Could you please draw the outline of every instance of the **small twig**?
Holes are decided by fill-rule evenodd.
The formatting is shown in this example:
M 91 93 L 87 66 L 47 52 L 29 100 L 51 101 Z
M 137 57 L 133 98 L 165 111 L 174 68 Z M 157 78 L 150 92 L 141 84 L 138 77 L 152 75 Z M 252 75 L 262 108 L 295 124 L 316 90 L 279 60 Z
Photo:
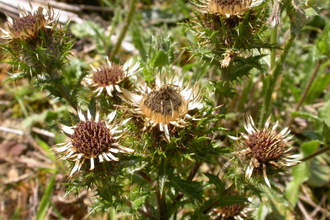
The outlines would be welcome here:
M 320 212 L 321 212 L 326 215 L 330 215 L 330 212 L 327 210 L 321 207 L 320 207 L 314 202 L 309 198 L 305 196 L 301 195 L 299 195 L 299 199 L 314 207 L 314 208 L 319 207 Z
M 1 126 L 0 127 L 0 131 L 11 133 L 19 135 L 24 135 L 24 132 L 20 130 L 9 128 Z
M 294 109 L 295 112 L 298 111 L 301 106 L 305 100 L 310 89 L 316 77 L 322 63 L 322 60 L 319 60 L 317 63 L 312 76 L 309 81 L 302 95 L 300 100 L 297 104 Z M 293 122 L 295 117 L 293 116 L 292 115 L 289 121 L 286 126 L 287 127 L 289 127 Z
M 137 0 L 131 0 L 130 6 L 129 7 L 129 11 L 127 16 L 123 24 L 125 24 L 124 25 L 121 31 L 117 41 L 113 48 L 109 57 L 109 60 L 113 61 L 113 60 L 115 56 L 118 52 L 122 42 L 131 23 L 133 19 L 134 13 L 135 13 Z
M 138 171 L 137 174 L 138 174 L 144 179 L 151 185 L 154 186 L 154 182 L 146 173 L 142 171 Z
M 31 129 L 31 130 L 36 133 L 42 135 L 52 138 L 55 138 L 55 134 L 52 132 L 42 129 L 34 127 Z
M 309 216 L 309 212 L 308 214 L 302 203 L 298 200 L 298 206 L 303 214 L 304 218 L 307 220 L 314 220 Z
M 319 212 L 322 207 L 321 208 L 321 204 L 324 204 L 327 199 L 327 197 L 328 197 L 325 193 L 322 197 L 321 201 L 320 201 L 318 206 L 317 207 L 316 206 L 314 210 L 310 215 L 313 219 L 313 215 L 314 216 Z
M 330 150 L 330 146 L 326 146 L 328 147 L 325 147 L 317 151 L 312 154 L 307 156 L 300 160 L 300 161 L 304 162 L 302 161 L 306 161 L 315 157 L 329 150 Z
M 5 184 L 11 184 L 16 183 L 20 181 L 22 181 L 28 178 L 31 174 L 32 173 L 26 173 L 18 177 L 7 179 L 9 180 L 5 180 L 4 179 L 3 184 L 7 185 Z
M 187 178 L 187 181 L 192 181 L 200 167 L 200 164 L 196 162 L 194 165 L 194 166 L 190 172 Z

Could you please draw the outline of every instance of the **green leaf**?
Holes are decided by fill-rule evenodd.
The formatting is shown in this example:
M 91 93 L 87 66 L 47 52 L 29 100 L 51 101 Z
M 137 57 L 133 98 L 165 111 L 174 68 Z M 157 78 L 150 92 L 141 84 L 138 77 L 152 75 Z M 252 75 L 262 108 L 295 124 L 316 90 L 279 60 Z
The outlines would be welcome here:
M 222 206 L 230 206 L 236 204 L 240 204 L 244 203 L 249 202 L 246 198 L 244 198 L 237 196 L 229 195 L 231 196 L 227 196 L 221 199 L 220 198 L 219 205 Z
M 323 138 L 321 134 L 319 133 L 321 132 L 315 131 L 304 131 L 303 134 L 312 140 L 313 140 L 321 142 L 323 141 Z
M 37 136 L 36 141 L 40 147 L 42 147 L 43 150 L 45 150 L 45 155 L 47 155 L 49 159 L 50 159 L 54 162 L 56 161 L 56 157 L 50 149 L 51 147 L 45 142 L 39 138 Z
M 330 56 L 330 27 L 329 23 L 326 23 L 326 25 L 322 33 L 316 42 L 316 47 L 321 54 L 328 56 Z
M 312 141 L 306 142 L 301 145 L 301 149 L 305 157 L 306 156 L 307 156 L 315 152 L 319 146 L 320 145 L 320 141 L 314 140 L 316 141 Z
M 327 101 L 325 105 L 319 108 L 319 117 L 324 120 L 325 123 L 330 124 L 330 113 L 329 115 L 330 109 L 330 101 Z
M 174 176 L 170 178 L 170 183 L 176 190 L 181 192 L 190 198 L 191 198 L 192 203 L 195 201 L 202 203 L 202 194 L 204 187 L 203 183 L 200 182 L 183 180 Z
M 291 115 L 295 117 L 301 117 L 315 121 L 317 121 L 321 122 L 322 120 L 322 119 L 318 117 L 314 114 L 306 112 L 292 112 Z
M 268 198 L 269 204 L 272 209 L 271 215 L 272 219 L 279 220 L 284 220 L 282 219 L 290 220 L 294 220 L 295 218 L 291 210 L 293 210 L 293 206 L 284 198 L 282 194 L 278 192 L 271 188 L 265 186 L 263 189 L 264 192 L 263 197 Z
M 150 195 L 142 195 L 144 196 L 139 196 L 137 199 L 132 202 L 132 208 L 136 210 L 137 209 L 141 207 L 145 202 L 146 200 Z
M 308 181 L 308 184 L 314 187 L 321 187 L 326 185 L 329 183 L 330 175 L 330 167 L 325 158 L 326 157 L 329 157 L 326 159 L 330 160 L 329 156 L 327 154 L 323 154 L 313 158 L 310 162 L 310 167 L 311 173 L 310 177 Z
M 66 112 L 67 111 L 67 107 L 65 105 L 54 110 L 46 110 L 39 114 L 34 114 L 24 119 L 21 124 L 23 128 L 27 128 L 31 127 L 36 123 L 43 123 L 46 121 L 56 120 L 58 118 L 58 114 L 62 112 Z
M 286 1 L 287 5 L 287 13 L 290 18 L 291 26 L 291 32 L 295 33 L 293 34 L 298 34 L 303 26 L 308 22 L 307 16 L 306 16 L 305 12 L 301 9 L 299 5 L 301 3 L 297 0 L 292 0 L 294 1 Z
M 53 174 L 52 178 L 50 180 L 46 189 L 39 205 L 39 207 L 37 211 L 36 220 L 44 220 L 48 210 L 49 205 L 50 207 L 51 193 L 52 193 L 55 182 L 55 179 L 57 172 L 56 170 Z
M 155 58 L 154 59 L 154 66 L 156 67 L 160 67 L 165 66 L 169 64 L 168 56 L 164 51 L 160 50 L 157 54 Z
M 330 143 L 330 128 L 324 121 L 323 123 L 323 128 L 322 133 L 324 140 L 325 143 Z
M 163 192 L 164 187 L 167 180 L 168 180 L 168 176 L 172 174 L 174 169 L 169 163 L 168 164 L 164 158 L 162 158 L 161 162 L 158 169 L 159 171 L 158 176 L 158 180 L 159 188 L 160 192 Z
M 306 162 L 297 165 L 292 168 L 292 172 L 293 180 L 287 184 L 286 191 L 285 193 L 286 197 L 293 206 L 295 206 L 297 201 L 298 201 L 298 196 L 300 192 L 300 184 L 301 184 L 306 181 L 307 181 L 310 175 L 309 168 Z
M 145 61 L 147 60 L 147 52 L 145 46 L 146 45 L 147 45 L 144 41 L 143 37 L 141 35 L 141 29 L 137 26 L 132 25 L 132 42 L 137 49 L 139 50 L 142 60 Z
M 208 173 L 204 173 L 204 175 L 206 175 L 209 179 L 209 183 L 215 185 L 215 186 L 218 191 L 218 195 L 222 195 L 223 192 L 225 188 L 225 184 L 221 181 L 217 175 L 215 175 Z
M 330 82 L 330 75 L 326 73 L 322 73 L 324 74 L 319 74 L 313 82 L 313 83 L 306 97 L 306 101 L 304 102 L 312 104 L 314 100 L 322 95 L 325 89 L 326 89 Z M 313 66 L 315 66 L 314 63 Z

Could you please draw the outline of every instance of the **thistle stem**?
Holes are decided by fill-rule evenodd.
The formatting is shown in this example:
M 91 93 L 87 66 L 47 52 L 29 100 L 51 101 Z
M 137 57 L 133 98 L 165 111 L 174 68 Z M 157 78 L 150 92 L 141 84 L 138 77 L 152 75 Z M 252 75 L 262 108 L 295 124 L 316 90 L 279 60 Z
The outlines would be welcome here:
M 158 205 L 159 211 L 159 219 L 165 220 L 169 219 L 168 213 L 167 211 L 167 207 L 165 199 L 164 191 L 162 192 L 160 192 L 160 189 L 159 184 L 156 189 L 156 193 Z
M 301 106 L 303 103 L 316 77 L 322 63 L 322 62 L 320 59 L 317 63 L 312 76 L 309 81 L 302 95 L 300 100 L 297 104 L 294 109 L 294 112 L 298 111 Z M 289 127 L 293 122 L 295 117 L 293 116 L 292 115 L 289 121 L 286 126 L 287 127 Z
M 115 56 L 118 52 L 122 42 L 131 23 L 136 9 L 136 6 L 137 0 L 131 0 L 129 7 L 129 11 L 127 16 L 123 24 L 125 24 L 124 25 L 121 31 L 117 41 L 113 48 L 109 57 L 110 60 L 113 60 Z
M 277 82 L 279 77 L 282 72 L 282 68 L 285 61 L 288 53 L 296 37 L 296 33 L 295 35 L 292 31 L 290 37 L 286 43 L 278 61 L 276 62 L 274 67 L 271 71 L 271 73 L 269 77 L 268 75 L 268 80 L 266 86 L 266 90 L 264 98 L 264 104 L 262 108 L 260 121 L 259 122 L 259 128 L 262 128 L 265 123 L 267 118 L 270 113 L 271 102 L 272 96 L 276 83 Z
M 278 28 L 278 24 L 277 24 L 273 27 L 270 38 L 270 43 L 271 45 L 275 45 L 277 42 L 277 38 L 278 32 L 277 34 Z M 276 49 L 272 49 L 270 55 L 270 69 L 271 71 L 274 67 L 276 63 Z
M 230 88 L 230 80 L 229 82 L 231 72 L 232 70 L 232 66 L 231 64 L 227 67 L 219 69 L 221 70 L 221 81 L 224 84 L 220 85 L 220 89 L 219 87 L 218 90 L 216 101 L 216 106 L 218 106 L 224 104 L 224 102 L 225 98 L 224 93 L 227 93 Z
M 72 103 L 72 98 L 69 92 L 69 91 L 65 85 L 61 83 L 56 83 L 55 85 L 58 90 L 61 94 L 64 99 L 77 111 L 77 106 L 73 101 Z M 47 72 L 48 72 L 53 81 L 56 81 L 59 77 L 57 70 L 52 69 L 48 68 Z

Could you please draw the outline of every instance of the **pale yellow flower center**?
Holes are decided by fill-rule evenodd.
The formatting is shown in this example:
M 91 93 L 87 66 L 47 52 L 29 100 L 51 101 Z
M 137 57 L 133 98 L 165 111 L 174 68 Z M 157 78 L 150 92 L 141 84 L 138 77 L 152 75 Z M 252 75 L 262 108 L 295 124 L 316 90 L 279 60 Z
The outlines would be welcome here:
M 245 9 L 249 6 L 251 5 L 251 0 L 211 0 L 208 6 L 209 9 L 212 13 L 224 15 L 225 14 L 235 14 L 240 12 Z

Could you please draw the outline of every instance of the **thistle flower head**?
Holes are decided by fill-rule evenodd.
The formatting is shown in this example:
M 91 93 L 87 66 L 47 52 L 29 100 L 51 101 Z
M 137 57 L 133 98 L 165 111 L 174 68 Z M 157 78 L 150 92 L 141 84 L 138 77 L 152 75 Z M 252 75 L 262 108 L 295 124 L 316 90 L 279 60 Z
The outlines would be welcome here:
M 260 37 L 260 33 L 265 30 L 266 19 L 269 17 L 267 7 L 256 7 L 262 4 L 265 0 L 190 0 L 195 7 L 195 17 L 192 18 L 190 23 L 191 27 L 196 33 L 196 35 L 201 46 L 209 48 L 213 51 L 212 53 L 220 55 L 222 59 L 227 58 L 225 61 L 221 62 L 221 66 L 225 68 L 227 66 L 237 57 L 254 48 L 258 48 L 263 47 L 264 43 Z M 227 52 L 231 50 L 233 52 L 233 48 L 237 53 L 232 53 L 228 56 Z
M 89 111 L 88 112 L 87 117 L 83 114 L 81 110 L 78 110 L 79 123 L 71 127 L 59 123 L 59 127 L 70 139 L 64 143 L 59 144 L 53 148 L 53 151 L 63 155 L 61 159 L 64 160 L 75 161 L 75 164 L 70 174 L 70 176 L 80 169 L 86 160 L 90 160 L 90 170 L 95 169 L 95 159 L 98 159 L 101 164 L 104 160 L 109 161 L 117 161 L 120 159 L 112 154 L 125 153 L 131 153 L 134 151 L 119 144 L 118 141 L 122 136 L 117 134 L 123 132 L 117 128 L 120 126 L 112 122 L 116 115 L 116 112 L 113 112 L 107 116 L 106 120 L 100 120 L 97 112 L 95 118 L 92 117 Z M 125 124 L 126 120 L 122 123 Z
M 35 12 L 25 11 L 21 11 L 19 17 L 13 20 L 9 20 L 9 28 L 8 26 L 9 31 L 4 31 L 6 30 L 1 29 L 1 34 L 3 39 L 14 40 L 22 40 L 22 41 L 34 39 L 39 36 L 39 31 L 45 29 L 49 29 L 54 21 L 54 16 L 53 11 L 49 8 L 44 13 L 44 8 L 40 6 Z
M 234 205 L 224 206 L 218 207 L 213 209 L 210 214 L 211 219 L 222 220 L 230 220 L 228 219 L 238 220 L 249 219 L 249 213 L 254 210 L 250 208 L 248 208 L 247 204 L 232 204 Z
M 196 1 L 192 1 L 198 10 L 202 13 L 214 14 L 224 16 L 238 15 L 245 12 L 248 9 L 257 5 L 261 5 L 262 1 L 252 0 L 198 0 Z
M 132 60 L 127 61 L 123 66 L 118 65 L 111 62 L 107 59 L 107 63 L 103 65 L 98 68 L 91 66 L 93 70 L 90 74 L 85 77 L 83 83 L 89 87 L 95 88 L 94 93 L 95 91 L 97 97 L 104 91 L 110 96 L 113 97 L 113 91 L 122 92 L 120 88 L 120 84 L 130 76 L 136 73 L 139 67 L 139 63 L 132 65 Z
M 243 133 L 241 138 L 233 138 L 238 140 L 238 146 L 241 150 L 233 153 L 239 155 L 242 160 L 242 162 L 248 164 L 245 175 L 246 178 L 250 178 L 253 174 L 257 175 L 262 173 L 266 184 L 269 186 L 271 185 L 267 176 L 267 170 L 276 170 L 283 167 L 296 165 L 299 161 L 294 161 L 295 155 L 289 155 L 292 149 L 287 147 L 293 143 L 292 136 L 288 136 L 290 132 L 289 128 L 284 128 L 282 131 L 278 132 L 276 130 L 278 123 L 277 121 L 272 128 L 269 128 L 270 122 L 270 117 L 265 124 L 265 126 L 262 130 L 258 130 L 255 126 L 253 120 L 251 116 L 247 116 L 246 119 L 245 126 L 244 126 L 247 133 Z
M 172 126 L 182 128 L 188 125 L 187 119 L 195 119 L 188 113 L 194 109 L 198 109 L 202 107 L 201 100 L 201 96 L 197 85 L 191 88 L 187 86 L 183 89 L 183 81 L 175 77 L 168 78 L 158 75 L 154 87 L 150 88 L 142 78 L 138 77 L 139 81 L 137 85 L 138 89 L 137 94 L 123 89 L 124 98 L 123 96 L 124 101 L 133 107 L 129 110 L 134 114 L 142 118 L 145 122 L 144 129 L 159 126 L 159 130 L 164 133 L 166 141 L 170 142 L 170 127 Z

